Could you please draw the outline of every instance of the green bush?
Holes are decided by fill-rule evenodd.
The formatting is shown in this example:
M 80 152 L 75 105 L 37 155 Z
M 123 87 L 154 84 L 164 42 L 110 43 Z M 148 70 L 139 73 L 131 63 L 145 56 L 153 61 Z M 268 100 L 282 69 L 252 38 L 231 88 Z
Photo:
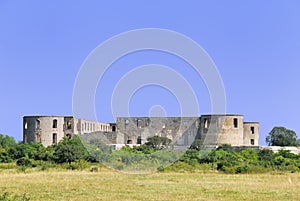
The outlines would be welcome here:
M 54 147 L 55 151 L 53 155 L 53 158 L 56 163 L 70 163 L 79 160 L 83 160 L 87 158 L 89 154 L 88 153 L 86 149 L 81 142 L 79 138 L 80 137 L 75 137 L 71 139 L 67 138 L 65 138 Z
M 196 169 L 195 167 L 191 165 L 181 161 L 177 161 L 179 162 L 174 163 L 171 165 L 165 168 L 164 167 L 164 171 L 180 172 L 187 172 L 185 171 L 189 172 L 197 170 Z
M 18 166 L 31 167 L 32 167 L 33 164 L 32 163 L 30 159 L 26 157 L 23 157 L 21 158 L 16 161 L 16 165 Z
M 88 168 L 90 166 L 89 162 L 83 160 L 80 160 L 72 162 L 67 166 L 67 169 L 76 170 L 82 170 Z

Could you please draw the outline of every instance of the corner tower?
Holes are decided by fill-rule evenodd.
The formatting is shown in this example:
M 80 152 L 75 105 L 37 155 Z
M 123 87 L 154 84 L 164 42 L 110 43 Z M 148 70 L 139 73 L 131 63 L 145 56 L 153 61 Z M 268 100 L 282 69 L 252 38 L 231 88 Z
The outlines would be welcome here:
M 259 123 L 257 122 L 244 122 L 244 135 L 243 140 L 244 146 L 259 146 Z
M 202 115 L 201 117 L 200 132 L 201 138 L 204 142 L 204 144 L 212 146 L 219 146 L 223 144 L 230 144 L 233 146 L 243 146 L 243 121 L 244 117 L 243 115 L 233 114 L 227 114 L 225 115 Z

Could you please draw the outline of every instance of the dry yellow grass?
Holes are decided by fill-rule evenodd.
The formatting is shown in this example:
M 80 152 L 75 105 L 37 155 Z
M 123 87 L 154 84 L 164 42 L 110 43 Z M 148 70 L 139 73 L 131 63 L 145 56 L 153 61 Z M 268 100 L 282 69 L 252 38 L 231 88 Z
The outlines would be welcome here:
M 0 172 L 0 192 L 6 191 L 11 193 L 21 195 L 25 192 L 31 200 L 132 200 L 231 200 L 300 200 L 300 174 L 292 174 L 272 175 L 268 174 L 256 175 L 230 175 L 206 173 L 207 174 L 195 173 L 160 173 L 144 175 L 131 175 L 108 171 L 93 173 L 85 171 L 50 171 L 46 172 L 16 173 Z

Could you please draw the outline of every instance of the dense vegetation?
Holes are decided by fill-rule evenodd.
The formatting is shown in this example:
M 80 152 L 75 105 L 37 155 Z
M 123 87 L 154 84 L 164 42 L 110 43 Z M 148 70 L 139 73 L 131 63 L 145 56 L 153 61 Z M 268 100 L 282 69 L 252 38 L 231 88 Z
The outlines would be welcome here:
M 285 128 L 286 127 L 277 126 L 276 128 L 275 126 L 266 138 L 266 143 L 270 146 L 300 146 L 300 139 L 297 139 L 297 136 L 295 131 Z
M 199 140 L 196 140 L 188 150 L 178 158 L 176 154 L 169 148 L 170 141 L 165 139 L 159 138 L 149 139 L 149 143 L 131 148 L 126 146 L 119 150 L 114 150 L 102 144 L 101 141 L 94 140 L 93 143 L 85 144 L 77 137 L 71 139 L 65 138 L 60 142 L 46 148 L 39 143 L 16 143 L 14 139 L 8 136 L 0 135 L 0 164 L 11 164 L 15 163 L 20 169 L 25 171 L 27 168 L 36 167 L 44 170 L 53 167 L 62 166 L 71 169 L 81 169 L 88 168 L 92 163 L 99 162 L 103 164 L 111 162 L 113 168 L 121 170 L 126 166 L 137 168 L 137 164 L 144 164 L 150 167 L 153 162 L 160 160 L 164 162 L 156 169 L 160 171 L 194 171 L 198 170 L 211 171 L 218 171 L 228 173 L 259 173 L 275 171 L 279 171 L 300 172 L 300 155 L 293 154 L 289 151 L 281 150 L 277 153 L 267 150 L 256 150 L 248 148 L 235 148 L 228 145 L 224 145 L 216 149 L 206 149 Z

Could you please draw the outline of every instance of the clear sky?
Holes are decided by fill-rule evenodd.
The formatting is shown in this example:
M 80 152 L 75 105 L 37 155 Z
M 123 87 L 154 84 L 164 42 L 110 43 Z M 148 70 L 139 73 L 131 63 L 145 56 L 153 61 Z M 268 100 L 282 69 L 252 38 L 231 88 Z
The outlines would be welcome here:
M 227 99 L 227 113 L 244 113 L 246 121 L 257 121 L 261 123 L 260 144 L 265 144 L 264 139 L 274 126 L 281 125 L 293 130 L 300 136 L 300 89 L 300 1 L 295 0 L 283 1 L 229 1 L 188 1 L 179 3 L 174 1 L 105 1 L 49 1 L 18 1 L 0 0 L 0 133 L 13 136 L 18 140 L 22 140 L 22 116 L 27 115 L 72 115 L 72 96 L 74 84 L 81 65 L 90 52 L 101 43 L 117 34 L 135 29 L 148 28 L 158 28 L 169 29 L 186 35 L 202 46 L 216 64 L 224 83 Z M 159 51 L 142 51 L 124 57 L 114 64 L 99 84 L 96 96 L 96 110 L 99 121 L 110 122 L 114 121 L 110 110 L 111 92 L 122 75 L 137 66 L 154 63 L 170 66 L 189 81 L 199 100 L 200 113 L 210 113 L 210 104 L 208 91 L 201 77 L 196 77 L 190 67 L 179 58 Z M 155 86 L 148 86 L 138 90 L 131 99 L 129 107 L 132 115 L 147 116 L 151 107 L 155 105 L 163 105 L 168 116 L 179 115 L 178 103 L 172 94 L 163 88 Z

